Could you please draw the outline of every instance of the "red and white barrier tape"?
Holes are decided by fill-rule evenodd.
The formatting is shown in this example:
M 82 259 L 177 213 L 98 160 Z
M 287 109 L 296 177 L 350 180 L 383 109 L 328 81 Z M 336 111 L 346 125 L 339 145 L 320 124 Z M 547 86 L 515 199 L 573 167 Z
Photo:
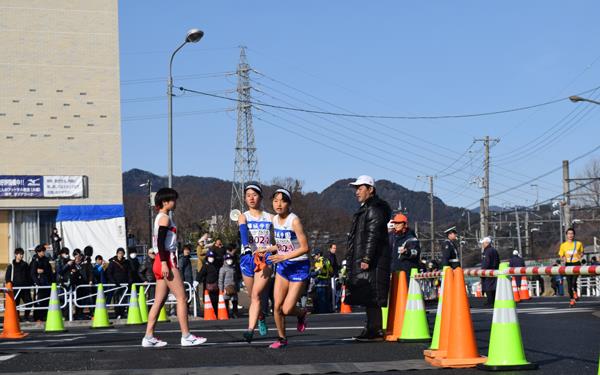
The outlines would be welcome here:
M 496 270 L 486 270 L 473 268 L 465 269 L 463 271 L 465 276 L 484 277 L 494 277 L 500 275 L 514 276 L 523 275 L 531 276 L 534 275 L 548 275 L 552 276 L 559 275 L 600 275 L 600 266 L 560 266 L 558 267 L 511 267 L 502 271 Z M 440 278 L 443 274 L 443 271 L 434 271 L 417 274 L 414 279 Z

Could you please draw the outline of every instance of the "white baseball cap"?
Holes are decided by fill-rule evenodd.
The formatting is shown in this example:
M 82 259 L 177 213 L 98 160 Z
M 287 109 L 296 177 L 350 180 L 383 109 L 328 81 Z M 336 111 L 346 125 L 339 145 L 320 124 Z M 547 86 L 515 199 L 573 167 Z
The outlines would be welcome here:
M 491 245 L 492 241 L 491 237 L 488 236 L 483 238 L 479 241 L 481 244 L 486 243 L 490 243 Z
M 513 253 L 513 255 L 519 255 L 519 251 L 518 250 L 514 250 Z
M 375 187 L 375 183 L 374 180 L 371 176 L 366 175 L 362 175 L 358 177 L 355 182 L 352 182 L 348 185 L 359 186 L 364 185 L 368 185 L 374 187 Z

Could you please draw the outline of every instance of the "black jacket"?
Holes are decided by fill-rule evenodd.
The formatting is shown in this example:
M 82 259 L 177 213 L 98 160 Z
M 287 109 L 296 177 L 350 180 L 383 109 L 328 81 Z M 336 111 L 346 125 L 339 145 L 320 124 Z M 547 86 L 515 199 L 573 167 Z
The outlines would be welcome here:
M 12 282 L 13 287 L 32 286 L 30 269 L 28 263 L 23 260 L 17 263 L 14 259 L 11 264 L 9 264 L 6 270 L 5 279 L 6 283 Z
M 109 265 L 106 271 L 107 281 L 113 284 L 131 284 L 131 271 L 129 263 L 125 257 L 120 262 L 116 256 L 109 259 Z
M 499 269 L 500 259 L 497 250 L 491 245 L 484 249 L 482 260 L 481 269 L 490 269 L 495 270 Z M 497 278 L 495 277 L 483 277 L 482 280 L 482 291 L 496 291 Z
M 190 256 L 181 256 L 178 260 L 178 267 L 181 273 L 182 279 L 182 281 L 190 283 L 190 284 L 193 283 L 193 269 Z
M 34 255 L 30 264 L 30 271 L 31 279 L 34 285 L 43 286 L 50 286 L 53 281 L 54 281 L 54 277 L 49 258 L 45 256 L 40 258 L 37 254 Z M 38 273 L 37 270 L 42 269 L 44 273 Z
M 138 274 L 140 278 L 143 282 L 156 282 L 156 278 L 154 274 L 153 269 L 154 259 L 153 259 L 148 256 L 146 256 L 141 266 L 140 266 Z
M 409 228 L 406 232 L 398 234 L 394 233 L 390 235 L 390 240 L 392 263 L 391 268 L 392 272 L 405 271 L 408 277 L 410 274 L 412 268 L 420 269 L 420 255 L 421 251 L 419 242 L 414 231 Z M 400 255 L 400 247 L 404 247 L 406 251 Z
M 453 269 L 460 266 L 460 262 L 458 252 L 456 247 L 453 241 L 446 239 L 444 242 L 442 249 L 442 256 L 441 267 L 448 266 L 452 267 Z
M 196 279 L 199 283 L 203 283 L 207 284 L 212 283 L 218 283 L 219 270 L 214 263 L 205 262 L 202 268 L 198 273 Z
M 510 259 L 509 260 L 509 267 L 525 267 L 525 263 L 524 259 L 517 255 L 512 255 Z
M 138 283 L 142 282 L 139 272 L 140 267 L 141 267 L 140 263 L 138 259 L 132 259 L 130 258 L 126 261 L 129 263 L 129 267 L 131 271 L 131 282 L 134 283 Z
M 70 286 L 74 288 L 79 285 L 84 285 L 93 282 L 93 274 L 91 264 L 84 262 L 77 264 L 74 260 L 71 264 L 67 264 L 62 270 L 62 275 L 63 280 L 69 280 Z
M 351 295 L 350 300 L 351 304 L 363 305 L 368 307 L 387 306 L 390 278 L 390 254 L 387 230 L 387 224 L 391 215 L 391 207 L 376 195 L 367 200 L 354 215 L 351 230 L 348 236 L 346 262 L 347 260 L 349 289 Z M 360 267 L 361 262 L 369 264 L 369 270 L 363 271 Z

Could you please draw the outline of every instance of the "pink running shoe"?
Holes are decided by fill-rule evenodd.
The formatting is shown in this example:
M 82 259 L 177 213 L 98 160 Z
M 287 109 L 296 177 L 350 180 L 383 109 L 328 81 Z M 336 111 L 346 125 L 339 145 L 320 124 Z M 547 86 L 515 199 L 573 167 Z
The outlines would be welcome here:
M 287 339 L 282 338 L 278 338 L 277 341 L 276 341 L 269 346 L 270 349 L 279 349 L 283 348 L 287 346 Z
M 297 328 L 298 332 L 304 332 L 306 328 L 307 324 L 306 323 L 308 313 L 307 310 L 304 310 L 303 314 L 297 317 Z

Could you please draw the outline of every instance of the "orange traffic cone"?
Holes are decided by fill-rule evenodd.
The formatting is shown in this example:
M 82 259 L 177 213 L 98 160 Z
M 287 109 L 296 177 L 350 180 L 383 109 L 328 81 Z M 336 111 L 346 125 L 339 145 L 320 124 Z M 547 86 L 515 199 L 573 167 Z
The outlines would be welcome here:
M 451 309 L 453 298 L 452 294 L 454 279 L 454 275 L 452 270 L 449 266 L 445 269 L 443 280 L 441 319 L 441 323 L 438 346 L 437 349 L 429 349 L 424 351 L 425 360 L 431 363 L 436 358 L 444 358 L 447 354 L 451 322 Z
M 346 286 L 342 284 L 341 304 L 340 311 L 341 314 L 345 314 L 352 313 L 352 309 L 351 309 L 350 305 L 349 305 L 345 303 L 346 295 Z
M 388 320 L 385 341 L 398 341 L 401 335 L 408 294 L 408 289 L 406 279 L 406 273 L 402 271 L 393 273 L 392 278 L 392 284 L 388 314 Z
M 28 334 L 21 331 L 20 326 L 19 318 L 19 314 L 17 310 L 13 292 L 12 287 L 12 283 L 8 282 L 6 286 L 5 297 L 5 306 L 4 317 L 3 330 L 1 334 L 0 333 L 0 338 L 5 339 L 19 339 L 24 337 L 28 335 Z
M 224 300 L 224 296 L 222 290 L 219 294 L 218 309 L 218 320 L 229 320 L 228 311 Z
M 204 320 L 217 320 L 215 313 L 209 294 L 208 290 L 204 290 Z
M 516 280 L 514 276 L 510 279 L 512 280 L 512 285 L 514 301 L 516 302 L 520 302 L 521 300 L 520 293 L 518 288 L 516 284 Z
M 521 281 L 521 287 L 519 293 L 520 299 L 523 300 L 528 300 L 530 299 L 530 295 L 529 293 L 527 277 L 526 276 L 522 276 Z
M 462 368 L 474 367 L 480 363 L 484 363 L 488 358 L 480 356 L 478 352 L 468 299 L 465 289 L 464 276 L 462 268 L 458 267 L 453 272 L 453 292 L 452 296 L 453 300 L 451 308 L 451 324 L 446 357 L 442 358 L 435 358 L 431 363 L 435 366 L 441 367 Z

